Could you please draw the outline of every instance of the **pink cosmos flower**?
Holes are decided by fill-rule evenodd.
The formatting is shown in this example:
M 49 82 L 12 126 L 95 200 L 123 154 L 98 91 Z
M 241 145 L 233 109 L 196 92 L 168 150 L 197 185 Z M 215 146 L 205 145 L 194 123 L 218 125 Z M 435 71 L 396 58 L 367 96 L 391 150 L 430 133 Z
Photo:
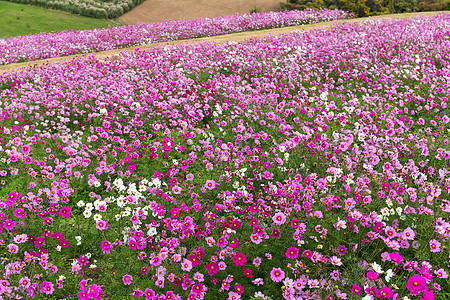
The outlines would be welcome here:
M 235 292 L 229 292 L 228 295 L 228 300 L 237 300 L 241 299 L 241 295 Z
M 440 245 L 441 247 L 441 243 L 435 239 L 431 239 L 433 240 L 430 240 L 429 245 L 430 243 L 430 252 L 440 252 L 441 250 Z
M 250 269 L 248 269 L 244 268 L 243 271 L 244 269 L 243 275 L 247 277 L 248 278 L 252 278 L 253 276 L 253 271 Z
M 403 232 L 402 236 L 403 236 L 404 239 L 409 240 L 414 240 L 414 239 L 416 235 L 415 231 L 413 230 L 409 227 L 407 227 Z
M 256 234 L 252 234 L 250 237 L 250 239 L 252 242 L 256 244 L 260 244 L 262 241 L 262 240 L 261 236 Z
M 41 285 L 41 287 L 40 292 L 44 294 L 52 294 L 54 290 L 54 286 L 53 283 L 47 281 L 43 281 Z
M 2 223 L 2 225 L 6 230 L 10 230 L 14 228 L 16 226 L 16 222 L 11 219 L 7 219 L 6 221 Z
M 152 289 L 147 288 L 144 292 L 144 294 L 146 298 L 146 300 L 152 300 L 154 299 L 155 293 Z
M 39 248 L 40 247 L 44 245 L 45 243 L 45 239 L 42 237 L 37 237 L 34 242 L 35 247 Z
M 330 256 L 330 262 L 334 265 L 341 266 L 342 264 L 342 263 L 341 259 L 336 256 L 332 256 L 331 258 Z
M 309 288 L 320 288 L 320 285 L 319 280 L 315 279 L 309 279 L 308 282 Z
M 286 218 L 285 214 L 281 213 L 283 212 L 279 212 L 275 214 L 272 218 L 272 219 L 276 225 L 282 225 L 286 222 Z
M 199 294 L 204 292 L 204 285 L 200 283 L 195 283 L 197 284 L 194 284 L 191 290 L 192 293 Z
M 134 164 L 130 164 L 127 169 L 129 171 L 130 171 L 132 174 L 135 169 L 136 171 L 136 164 L 132 163 Z
M 271 279 L 275 282 L 280 282 L 285 278 L 285 274 L 283 270 L 279 268 L 273 268 L 270 274 L 271 275 Z
M 244 287 L 242 285 L 238 284 L 237 283 L 234 287 L 236 292 L 241 295 L 242 295 L 242 294 L 244 291 Z
M 202 273 L 196 272 L 194 275 L 194 279 L 200 282 L 203 282 L 204 280 L 204 275 Z
M 258 286 L 263 285 L 264 285 L 264 281 L 263 278 L 258 278 L 254 280 L 251 282 Z
M 339 270 L 335 270 L 330 273 L 330 277 L 335 281 L 341 280 L 340 279 L 340 274 Z
M 86 266 L 89 262 L 88 257 L 84 255 L 80 255 L 80 258 L 77 259 L 79 265 L 82 266 Z
M 27 215 L 24 209 L 20 208 L 19 208 L 15 210 L 14 213 L 15 217 L 24 219 L 26 216 Z
M 219 270 L 225 270 L 227 267 L 226 263 L 222 261 L 221 260 L 218 264 L 219 268 Z
M 89 294 L 87 289 L 83 290 L 81 290 L 78 294 L 78 296 L 77 294 L 79 300 L 86 300 L 90 299 L 89 295 L 87 294 Z
M 31 282 L 29 278 L 28 277 L 24 277 L 20 279 L 19 282 L 20 287 L 22 287 L 26 289 L 27 288 L 31 285 Z
M 133 279 L 131 275 L 125 274 L 127 275 L 124 275 L 122 279 L 124 284 L 126 285 L 130 285 L 131 284 Z
M 108 221 L 100 220 L 96 222 L 96 228 L 102 231 L 107 230 L 109 226 Z
M 187 259 L 183 259 L 183 261 L 181 265 L 181 269 L 184 271 L 185 271 L 189 272 L 192 268 L 192 262 Z
M 210 190 L 214 189 L 219 185 L 213 180 L 207 180 L 205 184 L 205 187 Z
M 422 300 L 434 300 L 435 298 L 434 292 L 433 290 L 429 290 L 429 288 L 430 287 L 426 286 L 423 291 L 423 296 L 419 299 Z
M 383 287 L 379 290 L 379 294 L 381 298 L 387 299 L 391 299 L 393 297 L 394 293 L 389 287 Z
M 272 235 L 272 237 L 277 239 L 280 238 L 281 234 L 280 230 L 276 228 L 273 228 Z
M 434 272 L 438 278 L 444 278 L 442 279 L 448 278 L 448 275 L 445 270 L 441 268 L 442 269 L 439 269 L 435 271 Z
M 134 290 L 133 291 L 130 295 L 131 296 L 136 298 L 140 298 L 143 294 L 144 296 L 144 292 L 138 288 Z
M 306 257 L 311 258 L 313 254 L 311 250 L 307 249 L 309 250 L 305 250 L 302 254 L 302 257 Z
M 10 244 L 6 247 L 8 247 L 8 250 L 9 252 L 14 254 L 18 252 L 19 247 L 15 244 Z
M 399 252 L 393 252 L 395 253 L 390 253 L 389 256 L 391 260 L 398 264 L 404 263 L 403 262 L 403 256 L 398 253 Z
M 113 248 L 113 247 L 109 241 L 105 240 L 101 242 L 101 245 L 103 253 L 109 254 L 110 252 Z
M 223 236 L 218 239 L 218 243 L 217 243 L 220 248 L 224 248 L 228 243 L 228 240 Z

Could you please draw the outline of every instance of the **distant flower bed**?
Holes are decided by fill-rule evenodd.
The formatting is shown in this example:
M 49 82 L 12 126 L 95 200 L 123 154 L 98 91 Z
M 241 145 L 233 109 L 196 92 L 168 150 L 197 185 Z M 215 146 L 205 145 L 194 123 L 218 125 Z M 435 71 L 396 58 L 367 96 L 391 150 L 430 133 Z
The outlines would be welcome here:
M 124 26 L 113 28 L 75 31 L 75 30 L 24 36 L 5 39 L 0 39 L 0 65 L 85 53 L 117 49 L 137 45 L 135 46 L 161 42 L 212 36 L 246 31 L 257 30 L 290 26 L 353 18 L 353 14 L 338 10 L 306 10 L 302 11 L 273 12 L 237 15 L 214 18 L 162 22 L 158 23 Z
M 76 14 L 101 19 L 113 19 L 119 17 L 144 1 L 145 0 L 116 0 L 111 2 L 98 0 L 22 0 L 6 0 L 8 1 L 18 3 L 29 4 L 54 9 L 66 11 Z

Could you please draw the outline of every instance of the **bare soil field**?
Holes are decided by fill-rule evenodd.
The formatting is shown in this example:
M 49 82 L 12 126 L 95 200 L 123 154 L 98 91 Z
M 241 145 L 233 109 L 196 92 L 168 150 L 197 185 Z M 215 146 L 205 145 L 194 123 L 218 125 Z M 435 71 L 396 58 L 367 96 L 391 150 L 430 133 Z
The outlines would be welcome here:
M 262 12 L 280 10 L 280 2 L 286 2 L 286 0 L 169 0 L 147 0 L 119 18 L 120 21 L 125 24 L 150 23 L 170 20 L 193 19 L 211 17 L 216 17 L 237 14 L 249 13 L 252 8 L 257 8 Z
M 313 24 L 279 28 L 257 31 L 245 32 L 204 38 L 184 40 L 162 43 L 158 43 L 147 45 L 137 47 L 137 46 L 100 52 L 81 55 L 77 55 L 62 57 L 57 57 L 48 59 L 0 66 L 0 75 L 5 72 L 19 71 L 19 70 L 57 62 L 71 60 L 74 58 L 80 57 L 95 56 L 101 60 L 111 56 L 119 55 L 124 51 L 136 51 L 137 48 L 142 50 L 151 48 L 162 45 L 170 45 L 187 43 L 206 42 L 226 43 L 232 41 L 240 42 L 254 38 L 261 38 L 266 36 L 287 33 L 297 30 L 310 30 L 333 26 L 339 22 L 354 23 L 364 22 L 370 18 L 357 18 L 359 19 L 343 20 L 319 23 Z M 414 17 L 419 15 L 432 16 L 443 12 L 422 12 L 418 13 L 398 14 L 379 16 L 374 18 L 396 18 L 400 19 Z M 450 11 L 446 11 L 443 13 L 450 13 Z

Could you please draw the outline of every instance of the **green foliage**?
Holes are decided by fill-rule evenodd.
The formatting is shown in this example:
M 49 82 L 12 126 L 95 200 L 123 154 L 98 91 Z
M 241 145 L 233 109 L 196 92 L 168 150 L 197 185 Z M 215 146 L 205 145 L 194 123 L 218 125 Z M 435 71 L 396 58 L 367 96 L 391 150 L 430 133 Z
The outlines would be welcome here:
M 448 1 L 444 0 L 288 0 L 288 2 L 282 5 L 283 9 L 301 9 L 312 8 L 316 9 L 325 8 L 335 9 L 336 8 L 355 13 L 358 17 L 362 17 L 390 13 L 392 14 L 397 13 L 405 13 L 425 11 L 438 11 L 448 9 L 450 9 L 450 5 Z
M 302 9 L 311 8 L 318 9 L 323 8 L 336 9 L 340 9 L 355 13 L 359 17 L 368 16 L 370 9 L 366 5 L 364 0 L 288 0 L 288 4 L 283 7 L 289 9 Z
M 250 10 L 250 14 L 256 13 L 260 13 L 261 12 L 260 8 L 256 7 L 255 7 L 251 9 Z

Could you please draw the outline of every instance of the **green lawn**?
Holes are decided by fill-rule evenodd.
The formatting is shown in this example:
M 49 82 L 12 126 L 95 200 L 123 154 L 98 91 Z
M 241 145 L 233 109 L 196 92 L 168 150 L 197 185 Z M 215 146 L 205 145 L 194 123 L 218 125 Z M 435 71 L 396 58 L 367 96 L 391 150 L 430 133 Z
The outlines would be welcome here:
M 0 1 L 0 37 L 9 37 L 25 35 L 43 32 L 59 31 L 73 29 L 87 29 L 108 27 L 108 25 L 115 26 L 119 26 L 109 21 L 85 17 L 64 12 L 50 10 L 39 7 L 2 1 Z

